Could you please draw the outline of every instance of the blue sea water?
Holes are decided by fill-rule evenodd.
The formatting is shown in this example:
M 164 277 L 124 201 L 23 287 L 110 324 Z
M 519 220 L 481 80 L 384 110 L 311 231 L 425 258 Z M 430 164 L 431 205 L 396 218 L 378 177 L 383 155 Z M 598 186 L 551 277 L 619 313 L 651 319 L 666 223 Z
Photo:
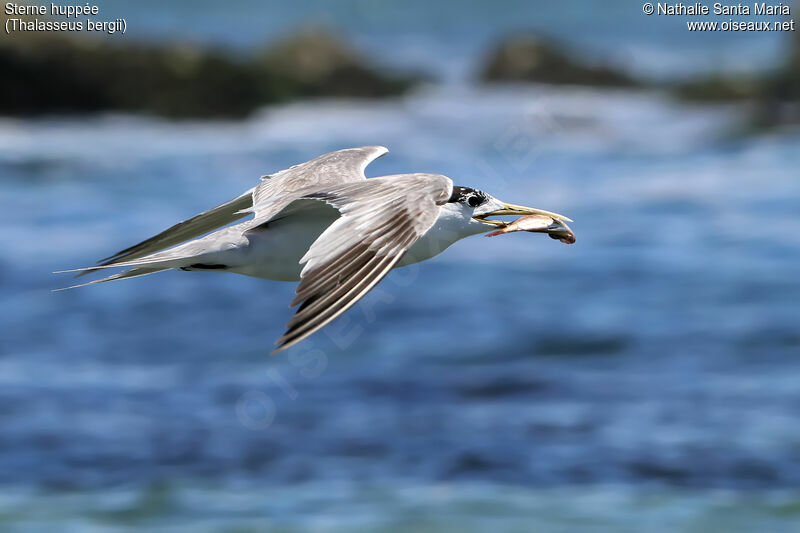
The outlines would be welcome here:
M 0 121 L 0 289 L 4 305 L 0 351 L 0 529 L 11 531 L 630 531 L 800 531 L 800 389 L 797 378 L 800 350 L 800 179 L 800 132 L 791 129 L 751 136 L 740 135 L 745 109 L 680 105 L 663 93 L 532 86 L 479 87 L 456 75 L 398 100 L 301 102 L 264 110 L 240 122 L 174 122 L 119 115 Z M 289 317 L 294 285 L 222 274 L 171 272 L 73 291 L 50 293 L 73 279 L 51 271 L 86 265 L 251 188 L 259 176 L 340 147 L 384 144 L 392 151 L 367 169 L 368 176 L 410 171 L 438 172 L 512 202 L 563 212 L 575 220 L 575 246 L 528 234 L 462 240 L 433 261 L 395 271 L 354 310 L 309 341 L 273 358 L 268 354 Z M 201 12 L 168 4 L 163 10 L 183 9 L 187 27 L 214 26 Z M 462 16 L 476 26 L 485 11 L 477 5 Z M 461 29 L 453 31 L 467 49 L 472 41 Z

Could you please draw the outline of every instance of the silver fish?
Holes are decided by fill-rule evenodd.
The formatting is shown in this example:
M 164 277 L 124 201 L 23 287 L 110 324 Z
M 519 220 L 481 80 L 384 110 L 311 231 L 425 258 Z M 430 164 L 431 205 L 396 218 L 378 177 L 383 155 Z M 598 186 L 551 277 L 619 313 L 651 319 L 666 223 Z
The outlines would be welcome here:
M 574 244 L 576 240 L 574 232 L 567 226 L 565 222 L 543 215 L 528 215 L 519 218 L 499 230 L 486 234 L 490 237 L 513 232 L 522 231 L 541 233 L 546 233 L 552 238 L 567 244 Z

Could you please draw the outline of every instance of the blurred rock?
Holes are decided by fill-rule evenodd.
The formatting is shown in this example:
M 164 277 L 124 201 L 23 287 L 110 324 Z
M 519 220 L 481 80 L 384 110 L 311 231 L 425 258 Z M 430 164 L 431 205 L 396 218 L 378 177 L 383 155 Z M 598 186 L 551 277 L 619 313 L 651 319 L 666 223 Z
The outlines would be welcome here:
M 265 93 L 278 100 L 298 96 L 380 97 L 401 94 L 418 80 L 412 77 L 388 76 L 370 67 L 367 61 L 336 37 L 324 31 L 304 31 L 262 51 L 257 57 L 255 64 Z
M 555 44 L 530 34 L 522 34 L 510 37 L 500 43 L 490 55 L 481 73 L 481 79 L 485 81 L 519 81 L 558 84 L 615 87 L 626 87 L 635 86 L 639 83 L 627 74 L 610 66 L 596 64 L 573 57 L 565 53 Z
M 755 119 L 758 126 L 769 127 L 786 124 L 800 124 L 800 33 L 794 32 L 788 59 L 782 69 L 773 77 L 767 80 L 765 88 L 760 98 Z M 795 9 L 800 9 L 800 2 L 795 3 Z
M 771 128 L 782 125 L 800 123 L 800 34 L 794 32 L 787 59 L 777 70 L 760 75 L 718 75 L 705 77 L 674 86 L 673 91 L 677 97 L 684 100 L 702 102 L 743 102 L 752 106 L 753 112 L 750 125 L 757 129 Z
M 676 85 L 673 92 L 678 98 L 689 101 L 708 102 L 724 102 L 754 99 L 762 90 L 762 80 L 752 76 L 725 76 L 719 75 L 700 78 Z
M 0 42 L 0 68 L 4 79 L 0 91 L 0 113 L 7 115 L 24 115 L 105 111 L 145 112 L 168 117 L 242 117 L 261 106 L 303 97 L 385 97 L 401 94 L 415 83 L 416 78 L 395 76 L 378 71 L 344 44 L 324 32 L 306 32 L 247 57 L 238 57 L 191 45 L 120 44 L 98 39 L 38 33 L 16 33 Z

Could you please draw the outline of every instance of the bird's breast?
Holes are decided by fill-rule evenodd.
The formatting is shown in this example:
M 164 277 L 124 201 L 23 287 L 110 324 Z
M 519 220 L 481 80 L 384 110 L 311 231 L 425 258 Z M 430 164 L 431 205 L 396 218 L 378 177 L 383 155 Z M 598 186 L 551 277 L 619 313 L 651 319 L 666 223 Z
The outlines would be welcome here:
M 398 263 L 398 267 L 414 264 L 434 257 L 462 238 L 486 231 L 480 224 L 470 222 L 470 219 L 465 219 L 456 213 L 455 215 L 450 211 L 443 209 L 433 226 L 425 233 L 419 239 L 408 251 Z
M 288 216 L 247 233 L 249 244 L 240 250 L 236 263 L 230 270 L 244 275 L 280 281 L 299 281 L 302 268 L 300 260 L 312 244 L 327 227 L 335 220 L 338 213 L 334 212 L 329 216 Z

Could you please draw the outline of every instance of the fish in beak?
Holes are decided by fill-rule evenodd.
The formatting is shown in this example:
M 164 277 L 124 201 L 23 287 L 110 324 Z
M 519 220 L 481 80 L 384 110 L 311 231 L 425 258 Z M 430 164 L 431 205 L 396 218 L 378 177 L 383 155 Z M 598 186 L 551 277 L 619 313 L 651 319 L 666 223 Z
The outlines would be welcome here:
M 512 232 L 523 231 L 541 233 L 546 233 L 552 238 L 567 244 L 574 244 L 576 240 L 574 232 L 566 224 L 563 220 L 556 219 L 548 215 L 526 215 L 518 219 L 496 231 L 486 234 L 490 237 Z
M 498 230 L 490 233 L 486 236 L 492 236 L 519 231 L 546 233 L 552 238 L 571 245 L 575 242 L 575 234 L 565 223 L 573 221 L 569 218 L 560 214 L 536 208 L 502 202 L 496 199 L 492 199 L 491 205 L 487 206 L 488 210 L 472 215 L 475 220 L 498 228 Z M 510 223 L 502 220 L 490 220 L 489 216 L 518 215 L 522 217 Z

